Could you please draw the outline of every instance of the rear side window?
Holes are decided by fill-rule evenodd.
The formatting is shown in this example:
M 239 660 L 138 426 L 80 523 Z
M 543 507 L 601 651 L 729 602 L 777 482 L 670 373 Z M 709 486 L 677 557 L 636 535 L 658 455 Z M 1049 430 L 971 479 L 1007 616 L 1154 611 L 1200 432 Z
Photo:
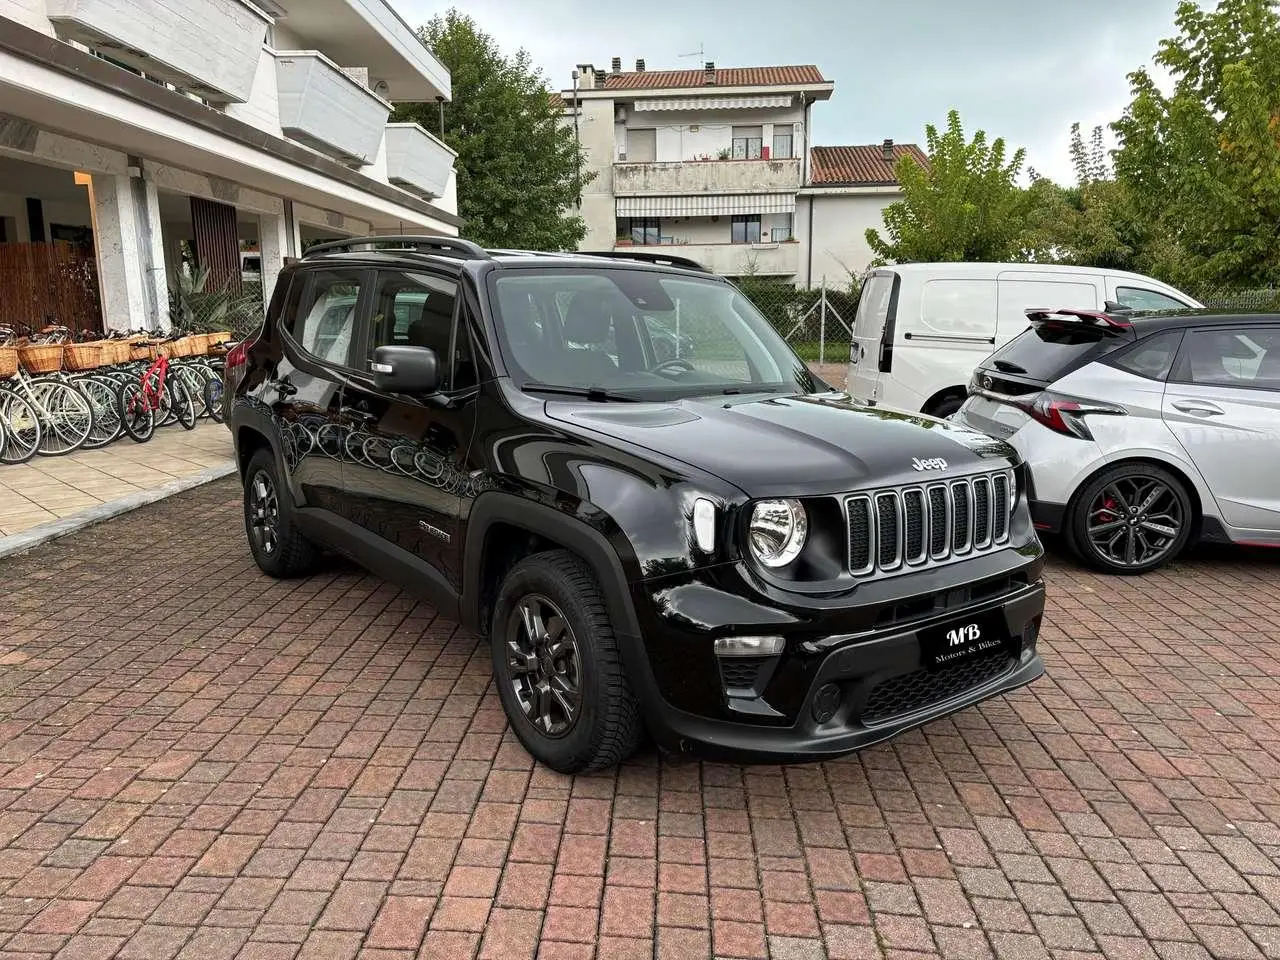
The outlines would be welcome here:
M 1191 330 L 1187 334 L 1174 377 L 1175 381 L 1211 386 L 1280 390 L 1280 327 L 1236 328 Z
M 1117 302 L 1129 309 L 1140 311 L 1147 311 L 1182 310 L 1189 309 L 1189 305 L 1174 298 L 1158 292 L 1141 288 L 1121 286 L 1116 289 Z
M 1172 368 L 1182 337 L 1182 330 L 1164 332 L 1150 336 L 1108 358 L 1107 363 L 1119 369 L 1151 380 L 1162 381 L 1166 380 Z
M 895 275 L 890 273 L 876 273 L 866 280 L 859 302 L 854 325 L 854 335 L 858 337 L 878 338 L 883 330 L 889 313 L 893 291 Z
M 1102 329 L 1078 323 L 1043 322 L 1033 326 L 996 352 L 983 366 L 1021 377 L 1031 378 L 1044 383 L 1053 382 L 1084 365 L 1105 356 L 1130 342 Z

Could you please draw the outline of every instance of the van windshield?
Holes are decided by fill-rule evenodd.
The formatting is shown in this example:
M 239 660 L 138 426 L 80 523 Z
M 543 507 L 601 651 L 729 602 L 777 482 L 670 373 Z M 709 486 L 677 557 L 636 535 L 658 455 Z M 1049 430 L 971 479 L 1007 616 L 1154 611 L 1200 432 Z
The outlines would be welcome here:
M 818 382 L 759 311 L 732 284 L 646 270 L 553 268 L 504 272 L 489 281 L 502 355 L 524 390 L 556 388 L 562 391 L 600 391 L 600 398 L 657 400 L 727 393 L 770 392 L 793 394 L 815 392 Z

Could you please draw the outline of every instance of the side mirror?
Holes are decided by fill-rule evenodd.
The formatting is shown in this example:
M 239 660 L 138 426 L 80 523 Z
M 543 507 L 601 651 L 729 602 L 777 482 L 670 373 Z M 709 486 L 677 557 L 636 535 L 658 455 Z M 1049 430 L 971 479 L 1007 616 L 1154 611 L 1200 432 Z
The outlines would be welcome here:
M 435 351 L 427 347 L 396 345 L 386 345 L 375 348 L 370 367 L 375 385 L 379 390 L 405 394 L 435 394 L 440 386 L 439 360 Z

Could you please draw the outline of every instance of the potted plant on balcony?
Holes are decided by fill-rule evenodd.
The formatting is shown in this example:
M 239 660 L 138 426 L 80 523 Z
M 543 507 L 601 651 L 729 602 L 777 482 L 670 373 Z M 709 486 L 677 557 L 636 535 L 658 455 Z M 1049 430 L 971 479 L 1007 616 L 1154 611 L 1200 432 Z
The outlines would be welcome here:
M 732 152 L 730 148 L 724 148 L 719 151 L 716 159 L 723 161 L 732 159 Z

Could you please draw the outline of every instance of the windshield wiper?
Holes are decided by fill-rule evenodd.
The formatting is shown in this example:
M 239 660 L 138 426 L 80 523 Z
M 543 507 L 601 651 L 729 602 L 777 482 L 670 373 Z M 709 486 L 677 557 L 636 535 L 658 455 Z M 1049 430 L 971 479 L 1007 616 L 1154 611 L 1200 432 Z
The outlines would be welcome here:
M 521 387 L 525 392 L 538 393 L 586 399 L 595 402 L 639 402 L 640 398 L 628 394 L 618 393 L 598 386 L 584 387 L 553 385 L 534 382 L 527 382 Z

